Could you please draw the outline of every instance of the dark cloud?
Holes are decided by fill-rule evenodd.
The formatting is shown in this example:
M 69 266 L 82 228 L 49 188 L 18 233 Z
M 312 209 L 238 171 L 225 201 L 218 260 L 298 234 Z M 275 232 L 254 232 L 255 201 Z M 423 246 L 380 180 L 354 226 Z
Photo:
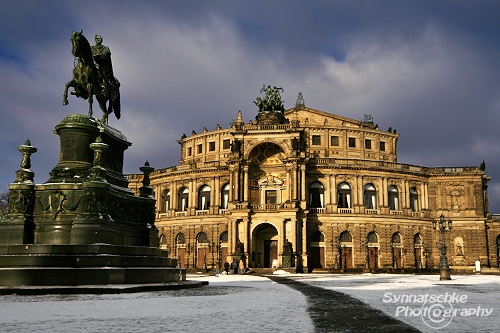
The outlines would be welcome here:
M 0 3 L 0 112 L 2 116 L 0 127 L 3 144 L 0 149 L 0 186 L 6 190 L 22 157 L 16 148 L 28 138 L 40 150 L 32 158 L 37 183 L 45 182 L 50 170 L 57 164 L 59 143 L 52 130 L 69 113 L 87 113 L 87 102 L 70 95 L 69 106 L 62 107 L 63 84 L 70 79 L 74 61 L 69 40 L 71 31 L 82 29 L 89 40 L 100 33 L 111 50 L 115 73 L 122 84 L 122 120 L 111 118 L 110 124 L 120 129 L 133 144 L 125 154 L 125 172 L 134 174 L 146 159 L 157 169 L 177 164 L 180 156 L 176 140 L 192 131 L 212 130 L 219 124 L 226 129 L 240 109 L 246 122 L 256 116 L 255 100 L 263 83 L 284 87 L 285 107 L 293 107 L 298 91 L 303 92 L 307 106 L 360 120 L 370 113 L 382 129 L 394 127 L 401 135 L 398 145 L 399 162 L 427 166 L 451 166 L 478 165 L 485 159 L 489 175 L 493 177 L 489 187 L 491 211 L 500 213 L 500 135 L 496 129 L 500 116 L 500 81 L 499 77 L 500 29 L 497 20 L 500 4 L 495 1 L 467 2 L 445 1 L 260 1 L 245 2 L 223 1 L 146 1 L 94 2 L 84 6 L 81 1 L 6 1 Z

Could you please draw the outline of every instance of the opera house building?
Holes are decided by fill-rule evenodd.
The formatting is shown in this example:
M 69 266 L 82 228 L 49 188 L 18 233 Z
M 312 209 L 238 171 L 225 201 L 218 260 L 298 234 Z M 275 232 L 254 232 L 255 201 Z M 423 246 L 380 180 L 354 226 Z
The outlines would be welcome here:
M 380 129 L 369 114 L 362 120 L 356 120 L 307 107 L 300 93 L 294 107 L 284 110 L 279 88 L 267 86 L 265 99 L 257 98 L 256 119 L 245 123 L 240 110 L 228 129 L 216 125 L 214 130 L 203 129 L 200 133 L 185 134 L 178 140 L 181 155 L 179 165 L 158 169 L 151 173 L 150 179 L 156 201 L 156 225 L 159 231 L 161 247 L 169 250 L 172 257 L 178 258 L 181 268 L 210 269 L 219 263 L 243 261 L 248 268 L 280 268 L 308 272 L 315 270 L 336 271 L 413 271 L 439 268 L 443 239 L 451 269 L 472 271 L 477 260 L 486 268 L 498 268 L 500 240 L 500 222 L 491 218 L 488 208 L 488 178 L 484 163 L 477 166 L 426 167 L 398 162 L 397 146 L 399 134 L 394 130 Z M 128 175 L 130 189 L 139 192 L 142 175 Z

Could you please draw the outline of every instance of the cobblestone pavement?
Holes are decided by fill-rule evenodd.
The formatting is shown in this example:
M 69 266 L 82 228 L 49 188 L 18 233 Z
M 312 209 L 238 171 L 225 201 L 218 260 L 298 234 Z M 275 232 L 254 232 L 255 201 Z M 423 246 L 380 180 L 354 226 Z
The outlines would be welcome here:
M 265 276 L 277 283 L 286 285 L 302 293 L 307 299 L 308 312 L 314 324 L 316 332 L 420 332 L 419 330 L 383 313 L 382 311 L 374 308 L 348 295 L 342 293 L 313 286 L 281 276 L 273 276 Z

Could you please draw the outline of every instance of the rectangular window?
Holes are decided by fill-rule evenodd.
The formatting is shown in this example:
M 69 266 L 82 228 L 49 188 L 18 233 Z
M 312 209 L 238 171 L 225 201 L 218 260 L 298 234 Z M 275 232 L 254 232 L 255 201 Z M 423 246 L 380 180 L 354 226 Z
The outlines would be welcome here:
M 209 142 L 209 151 L 215 151 L 215 142 Z
M 332 136 L 331 139 L 331 146 L 339 146 L 339 137 L 337 136 Z
M 198 144 L 197 146 L 198 150 L 198 154 L 202 154 L 203 152 L 203 148 L 202 144 Z
M 225 139 L 224 141 L 223 139 L 223 149 L 230 149 L 230 141 L 229 139 Z
M 312 145 L 321 145 L 321 136 L 319 135 L 313 135 L 312 138 Z
M 266 204 L 276 204 L 277 200 L 277 194 L 276 190 L 267 190 L 265 193 Z
M 367 139 L 365 141 L 365 149 L 371 149 L 371 140 Z
M 380 151 L 385 151 L 385 142 L 380 142 Z
M 356 147 L 356 139 L 354 138 L 349 138 L 349 147 Z
M 192 154 L 192 148 L 190 147 L 188 147 L 187 154 L 187 156 L 191 156 Z

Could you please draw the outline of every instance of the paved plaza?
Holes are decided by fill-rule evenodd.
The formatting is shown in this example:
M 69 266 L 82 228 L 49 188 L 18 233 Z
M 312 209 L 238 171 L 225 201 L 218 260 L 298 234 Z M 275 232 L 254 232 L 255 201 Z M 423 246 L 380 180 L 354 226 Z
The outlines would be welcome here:
M 33 296 L 11 295 L 0 296 L 0 324 L 3 332 L 234 332 L 453 332 L 496 332 L 499 322 L 496 298 L 500 290 L 500 277 L 479 275 L 454 276 L 452 281 L 439 281 L 439 277 L 432 275 L 363 274 L 359 275 L 293 274 L 276 274 L 267 276 L 246 275 L 188 276 L 191 281 L 208 281 L 209 285 L 200 288 L 120 294 L 54 295 Z M 428 307 L 435 314 L 423 312 Z M 440 296 L 445 297 L 444 302 L 439 301 Z M 445 314 L 451 309 L 451 317 Z

